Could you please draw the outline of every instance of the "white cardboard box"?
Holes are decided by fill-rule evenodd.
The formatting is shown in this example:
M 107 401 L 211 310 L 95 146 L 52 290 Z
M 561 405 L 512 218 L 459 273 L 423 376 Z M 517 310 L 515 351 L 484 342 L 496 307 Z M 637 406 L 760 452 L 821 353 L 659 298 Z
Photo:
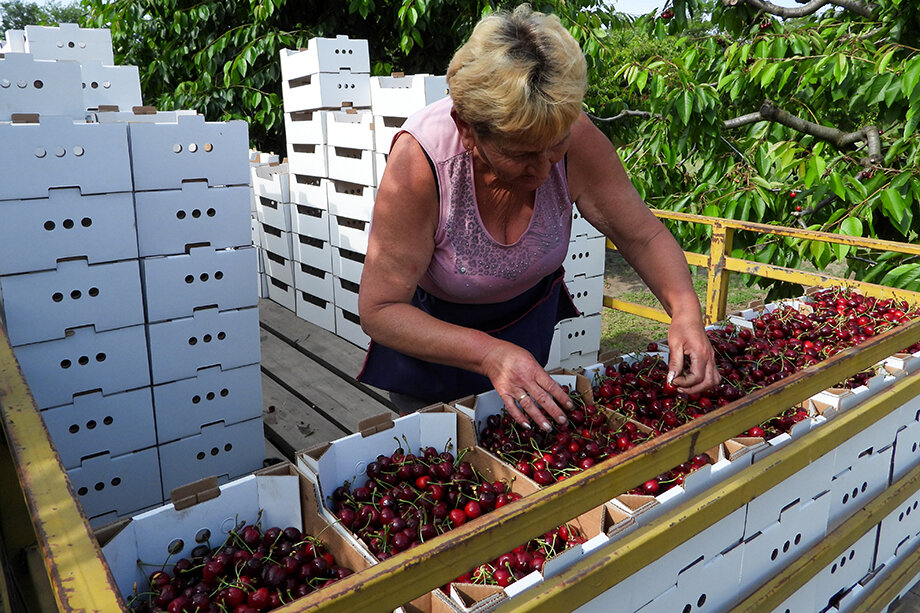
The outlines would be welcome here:
M 285 122 L 285 136 L 288 143 L 323 145 L 327 143 L 325 115 L 328 111 L 317 111 L 307 110 L 284 114 Z
M 917 545 L 917 537 L 920 532 L 920 492 L 916 492 L 879 522 L 878 538 L 875 550 L 875 566 L 877 567 L 885 561 L 900 555 Z
M 192 315 L 197 308 L 216 306 L 221 311 L 257 306 L 257 294 L 247 281 L 258 272 L 257 251 L 252 247 L 217 250 L 205 246 L 190 249 L 188 254 L 143 258 L 141 262 L 145 304 L 148 324 Z
M 899 479 L 905 475 L 920 462 L 920 422 L 915 421 L 910 423 L 897 432 L 894 447 L 894 454 L 892 468 L 891 481 L 893 482 Z
M 833 473 L 834 452 L 832 451 L 805 466 L 779 484 L 754 498 L 747 506 L 745 530 L 745 538 L 749 538 L 779 521 L 785 509 L 798 505 L 806 505 L 813 499 L 817 498 L 829 490 Z M 824 509 L 829 509 L 829 498 L 825 495 Z M 821 519 L 826 524 L 827 516 Z
M 164 565 L 168 571 L 179 557 L 188 556 L 190 551 L 202 541 L 205 531 L 211 538 L 205 541 L 212 547 L 220 545 L 230 531 L 243 523 L 282 527 L 294 526 L 321 540 L 339 564 L 357 572 L 368 567 L 362 557 L 319 515 L 314 486 L 290 464 L 286 463 L 259 471 L 213 489 L 207 482 L 187 486 L 188 500 L 180 499 L 135 516 L 123 526 L 112 526 L 108 538 L 100 538 L 102 552 L 123 597 L 130 597 L 136 584 L 142 590 L 148 583 L 149 568 Z M 181 547 L 176 555 L 170 555 L 169 550 L 177 545 Z
M 72 403 L 78 394 L 100 390 L 106 395 L 151 385 L 144 324 L 113 330 L 97 332 L 90 326 L 78 328 L 63 339 L 25 345 L 13 349 L 39 409 L 45 409 Z
M 294 260 L 285 258 L 262 248 L 261 252 L 262 272 L 266 275 L 288 285 L 294 285 Z
M 337 215 L 331 215 L 329 224 L 330 232 L 330 240 L 333 246 L 346 249 L 366 255 L 367 252 L 369 229 L 370 221 L 359 220 Z
M 100 391 L 76 396 L 71 404 L 45 410 L 41 414 L 65 469 L 79 466 L 83 458 L 105 452 L 113 456 L 120 456 L 130 452 L 155 446 L 157 442 L 151 391 L 149 387 L 104 396 Z
M 0 124 L 0 141 L 6 145 L 0 148 L 0 168 L 4 168 L 5 181 L 0 182 L 0 200 L 8 200 L 49 197 L 49 189 L 61 187 L 79 187 L 82 195 L 132 191 L 131 165 L 128 153 L 127 129 L 125 124 L 93 124 L 74 122 L 71 118 L 62 116 L 47 116 L 40 118 L 40 123 Z
M 604 274 L 606 246 L 606 238 L 602 236 L 593 238 L 583 237 L 578 237 L 570 241 L 568 250 L 564 265 L 565 269 L 565 281 L 573 280 L 579 276 L 595 276 Z
M 272 200 L 264 196 L 258 196 L 257 209 L 257 219 L 262 223 L 287 232 L 292 232 L 292 203 L 285 201 Z
M 367 186 L 376 186 L 376 176 L 374 166 L 374 152 L 369 149 L 359 149 L 335 146 L 327 146 L 328 174 L 330 179 L 349 182 Z
M 305 236 L 324 241 L 329 241 L 330 238 L 329 213 L 327 209 L 298 204 L 292 206 L 291 210 L 292 220 L 292 230 L 294 234 Z
M 131 147 L 132 173 L 135 191 L 179 189 L 184 181 L 197 180 L 206 181 L 209 187 L 243 185 L 249 185 L 248 136 L 248 126 L 245 121 L 207 122 L 202 115 L 177 116 L 177 123 L 129 123 Z
M 417 74 L 402 76 L 380 76 L 371 78 L 370 84 L 371 104 L 375 115 L 394 117 L 406 117 L 430 104 L 447 96 L 449 92 L 446 82 L 446 77 L 427 74 Z
M 375 130 L 374 116 L 368 109 L 347 109 L 338 111 L 330 111 L 325 113 L 326 127 L 326 144 L 332 147 L 338 147 L 367 150 L 374 150 Z
M 115 63 L 110 29 L 104 28 L 82 28 L 72 23 L 64 23 L 57 26 L 45 26 L 27 25 L 24 29 L 24 51 L 44 60 L 70 60 L 78 62 L 89 62 L 96 61 L 111 65 Z
M 334 249 L 329 241 L 321 239 L 298 234 L 292 234 L 293 243 L 294 261 L 307 264 L 325 271 L 332 272 L 332 250 Z
M 293 253 L 292 233 L 266 224 L 260 224 L 259 236 L 260 238 L 260 246 L 265 250 L 270 251 L 286 259 L 292 259 Z
M 603 308 L 604 279 L 604 275 L 597 275 L 588 277 L 577 277 L 571 281 L 566 282 L 566 286 L 572 298 L 575 305 L 583 315 L 589 316 L 601 313 Z
M 894 447 L 892 445 L 880 450 L 875 450 L 862 456 L 849 467 L 834 476 L 830 484 L 830 491 L 828 529 L 834 529 L 886 489 L 889 483 Z
M 327 109 L 337 110 L 345 107 L 366 108 L 371 106 L 370 83 L 369 73 L 355 73 L 346 71 L 335 73 L 317 73 L 283 80 L 282 85 L 283 111 L 287 113 L 301 111 Z
M 89 325 L 93 325 L 98 332 L 144 324 L 144 312 L 140 289 L 140 276 L 137 260 L 90 265 L 84 260 L 59 261 L 56 269 L 46 271 L 0 277 L 0 308 L 3 312 L 7 334 L 13 346 L 65 338 L 68 329 Z
M 215 475 L 221 483 L 240 477 L 262 467 L 262 462 L 265 456 L 263 423 L 261 413 L 258 417 L 241 422 L 233 423 L 219 422 L 203 426 L 197 433 L 159 446 L 160 466 L 164 499 L 168 499 L 172 490 L 189 482 Z
M 151 368 L 153 383 L 158 384 L 194 377 L 200 369 L 219 365 L 225 370 L 258 363 L 260 359 L 258 308 L 252 307 L 237 310 L 219 311 L 213 308 L 197 311 L 191 316 L 150 324 L 148 328 Z
M 69 469 L 67 473 L 79 501 L 92 527 L 97 527 L 129 514 L 161 504 L 160 473 L 157 448 L 153 447 L 116 456 L 106 453 L 84 459 L 80 466 Z
M 150 107 L 137 107 L 129 110 L 113 110 L 105 109 L 87 113 L 88 119 L 98 123 L 175 123 L 180 115 L 196 115 L 197 111 L 191 110 L 157 111 Z
M 874 527 L 849 547 L 829 565 L 821 571 L 811 580 L 815 582 L 815 592 L 814 611 L 824 611 L 830 604 L 833 611 L 831 599 L 837 594 L 848 589 L 857 583 L 872 570 L 876 543 L 876 528 Z
M 778 521 L 747 538 L 743 543 L 743 553 L 740 589 L 740 593 L 749 593 L 780 571 L 819 542 L 826 535 L 829 495 L 825 494 L 815 499 L 811 499 L 794 504 L 783 510 Z
M 589 354 L 597 352 L 600 344 L 601 316 L 599 312 L 598 314 L 583 316 L 560 321 L 558 325 L 560 330 L 560 354 L 562 359 L 574 354 Z
M 333 215 L 364 221 L 371 221 L 376 194 L 376 188 L 372 186 L 348 181 L 330 179 L 327 191 L 329 212 Z
M 287 145 L 287 156 L 290 172 L 296 175 L 319 177 L 328 177 L 327 145 L 293 143 L 289 141 Z
M 307 293 L 307 292 L 296 290 L 296 296 L 295 313 L 299 318 L 312 323 L 328 331 L 335 333 L 336 311 L 334 304 L 331 299 L 327 300 Z
M 296 292 L 294 286 L 277 279 L 271 277 L 266 274 L 267 290 L 266 297 L 293 312 L 296 310 Z
M 374 133 L 375 137 L 374 150 L 379 153 L 385 154 L 389 154 L 393 139 L 401 129 L 407 117 L 392 117 L 374 114 Z
M 58 62 L 38 60 L 31 55 L 23 53 L 6 53 L 0 60 L 0 121 L 11 121 L 13 113 L 36 113 L 43 116 L 59 115 L 72 118 L 81 118 L 84 112 L 83 100 L 79 93 L 81 89 L 81 75 L 79 65 L 71 62 Z
M 141 90 L 138 67 L 128 65 L 105 65 L 101 62 L 82 61 L 81 66 L 83 101 L 83 109 L 98 109 L 106 106 L 117 107 L 121 110 L 129 110 L 142 105 Z
M 334 281 L 332 272 L 325 271 L 301 262 L 297 262 L 294 271 L 294 278 L 293 285 L 298 293 L 303 292 L 311 296 L 327 301 L 334 301 Z
M 317 208 L 328 209 L 327 186 L 327 179 L 323 177 L 299 174 L 292 170 L 290 181 L 291 197 L 291 203 L 305 205 Z
M 290 175 L 288 163 L 283 164 L 258 166 L 254 168 L 253 177 L 253 189 L 256 195 L 273 201 L 285 203 L 290 202 Z
M 359 284 L 342 278 L 334 278 L 333 284 L 334 292 L 334 301 L 337 306 L 351 313 L 358 313 L 358 300 Z
M 246 212 L 249 208 L 249 187 L 242 186 L 209 188 L 204 182 L 188 182 L 182 184 L 181 189 L 140 192 L 133 194 L 137 219 L 137 242 L 140 257 L 183 254 L 189 245 L 208 244 L 214 249 L 246 246 L 252 244 L 250 214 Z
M 217 366 L 200 369 L 194 377 L 159 385 L 153 386 L 153 407 L 156 417 L 156 431 L 157 441 L 162 444 L 199 433 L 202 426 L 221 420 L 231 423 L 247 421 L 262 416 L 261 373 L 258 363 L 226 370 Z
M 352 39 L 347 36 L 340 35 L 333 38 L 324 38 L 316 37 L 309 40 L 307 48 L 298 50 L 282 49 L 280 53 L 282 78 L 287 80 L 306 75 L 322 72 L 339 72 L 345 70 L 358 73 L 370 73 L 368 43 L 367 39 Z
M 78 188 L 49 190 L 47 198 L 0 202 L 0 275 L 14 274 L 54 269 L 58 260 L 83 257 L 91 264 L 138 259 L 133 199 L 131 192 L 81 196 Z
M 363 254 L 339 248 L 333 248 L 332 255 L 332 274 L 357 284 L 360 283 L 361 277 L 363 270 L 365 257 Z
M 359 315 L 355 313 L 342 308 L 336 305 L 336 324 L 335 333 L 339 336 L 363 349 L 367 348 L 370 342 L 370 338 L 361 328 Z

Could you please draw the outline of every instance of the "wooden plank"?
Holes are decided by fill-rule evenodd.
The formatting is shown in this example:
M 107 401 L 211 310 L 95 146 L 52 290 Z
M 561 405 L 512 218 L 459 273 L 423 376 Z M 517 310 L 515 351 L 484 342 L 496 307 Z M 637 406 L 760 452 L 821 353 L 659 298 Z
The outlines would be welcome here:
M 395 415 L 388 407 L 351 385 L 344 384 L 342 379 L 279 338 L 263 328 L 261 334 L 262 372 L 269 377 L 341 430 L 355 433 L 361 420 L 384 413 Z
M 366 351 L 329 331 L 297 317 L 293 312 L 269 300 L 263 299 L 260 303 L 260 320 L 261 326 L 297 349 L 315 362 L 341 377 L 344 382 L 355 387 L 395 411 L 386 391 L 359 382 L 355 379 L 363 367 Z
M 295 453 L 324 442 L 335 440 L 350 433 L 338 427 L 318 412 L 268 376 L 263 374 L 262 380 L 263 402 L 263 417 L 266 434 L 267 446 L 275 449 L 276 457 L 283 458 L 295 463 Z

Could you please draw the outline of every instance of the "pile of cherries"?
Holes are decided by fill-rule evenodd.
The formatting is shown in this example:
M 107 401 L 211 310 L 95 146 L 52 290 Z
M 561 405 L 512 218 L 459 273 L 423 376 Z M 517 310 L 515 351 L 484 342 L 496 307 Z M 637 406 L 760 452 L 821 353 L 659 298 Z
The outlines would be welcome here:
M 566 390 L 573 401 L 573 408 L 565 411 L 568 419 L 565 425 L 554 424 L 549 431 L 533 428 L 524 428 L 515 422 L 506 411 L 489 416 L 479 433 L 479 445 L 488 450 L 540 485 L 548 485 L 634 447 L 649 438 L 648 430 L 593 403 L 585 402 L 577 392 Z
M 333 510 L 342 525 L 364 542 L 377 559 L 384 560 L 397 553 L 411 548 L 521 497 L 502 481 L 488 482 L 471 464 L 447 450 L 439 452 L 433 447 L 427 447 L 416 454 L 408 453 L 400 446 L 393 454 L 379 456 L 366 467 L 366 482 L 352 489 L 350 482 L 336 488 L 331 497 Z
M 490 451 L 541 486 L 549 485 L 633 448 L 649 439 L 651 435 L 650 429 L 612 411 L 607 407 L 590 402 L 574 391 L 565 389 L 573 401 L 573 408 L 565 411 L 568 420 L 565 425 L 553 424 L 549 431 L 522 427 L 510 417 L 506 410 L 488 417 L 479 434 L 479 445 Z M 708 456 L 701 454 L 629 491 L 636 494 L 658 495 L 677 485 L 682 485 L 687 474 L 709 463 Z
M 670 430 L 763 387 L 779 381 L 800 370 L 905 322 L 920 316 L 920 307 L 910 307 L 906 302 L 868 297 L 850 290 L 836 288 L 818 291 L 801 305 L 782 304 L 772 311 L 759 314 L 749 322 L 750 326 L 729 324 L 706 331 L 716 353 L 716 364 L 721 377 L 721 383 L 706 392 L 687 395 L 679 392 L 666 382 L 668 364 L 660 355 L 646 355 L 631 363 L 625 361 L 607 367 L 605 372 L 594 381 L 593 391 L 597 402 L 650 428 L 653 435 Z M 763 436 L 768 439 L 788 430 L 809 415 L 804 409 L 792 408 L 743 433 L 749 436 Z M 871 369 L 855 374 L 837 387 L 855 388 L 863 384 L 876 373 Z M 920 352 L 920 342 L 904 350 L 909 353 Z M 655 342 L 646 347 L 650 353 L 659 350 Z
M 493 585 L 505 587 L 534 571 L 542 572 L 545 561 L 569 548 L 585 542 L 585 538 L 572 526 L 565 524 L 546 533 L 542 537 L 533 539 L 509 552 L 502 555 L 488 563 L 479 566 L 471 572 L 460 575 L 454 582 Z M 449 586 L 441 588 L 446 592 Z
M 167 611 L 171 613 L 252 613 L 272 610 L 352 574 L 352 570 L 338 565 L 334 557 L 319 540 L 295 527 L 271 527 L 262 532 L 258 525 L 249 524 L 230 532 L 224 543 L 214 549 L 205 544 L 196 546 L 189 557 L 183 557 L 174 564 L 172 576 L 163 569 L 153 572 L 149 578 L 149 591 L 136 596 L 131 603 L 132 610 L 140 612 Z

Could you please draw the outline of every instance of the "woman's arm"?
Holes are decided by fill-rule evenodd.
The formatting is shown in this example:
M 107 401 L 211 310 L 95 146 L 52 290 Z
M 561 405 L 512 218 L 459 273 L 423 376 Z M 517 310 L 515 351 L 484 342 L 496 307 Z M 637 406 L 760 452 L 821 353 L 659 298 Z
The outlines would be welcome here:
M 439 218 L 439 206 L 435 179 L 424 153 L 416 140 L 408 134 L 403 134 L 394 144 L 376 197 L 367 253 L 359 290 L 359 311 L 362 328 L 374 341 L 400 352 L 423 360 L 461 368 L 487 376 L 503 399 L 513 417 L 522 424 L 530 424 L 515 404 L 515 399 L 526 393 L 532 397 L 523 403 L 526 413 L 543 427 L 548 429 L 549 423 L 537 404 L 547 408 L 547 413 L 562 423 L 566 420 L 558 405 L 568 405 L 569 399 L 529 352 L 511 343 L 497 339 L 484 332 L 443 322 L 414 307 L 410 303 L 420 279 L 428 268 L 434 250 L 434 237 Z
M 623 256 L 638 273 L 671 317 L 668 338 L 670 353 L 669 375 L 682 392 L 698 392 L 717 384 L 720 378 L 714 362 L 714 353 L 705 333 L 699 300 L 693 287 L 685 258 L 679 245 L 667 229 L 649 210 L 628 178 L 612 144 L 583 114 L 573 127 L 572 144 L 568 153 L 568 174 L 570 195 L 585 218 L 615 244 Z M 690 372 L 684 373 L 684 355 L 690 356 Z

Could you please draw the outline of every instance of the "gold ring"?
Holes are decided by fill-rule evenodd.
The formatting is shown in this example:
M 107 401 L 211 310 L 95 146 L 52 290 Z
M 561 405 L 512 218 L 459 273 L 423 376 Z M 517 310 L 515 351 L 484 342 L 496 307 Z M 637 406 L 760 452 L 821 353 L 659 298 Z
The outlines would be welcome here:
M 528 397 L 530 395 L 527 393 L 525 393 L 520 396 L 516 398 L 516 402 L 520 404 L 523 400 L 524 399 Z

